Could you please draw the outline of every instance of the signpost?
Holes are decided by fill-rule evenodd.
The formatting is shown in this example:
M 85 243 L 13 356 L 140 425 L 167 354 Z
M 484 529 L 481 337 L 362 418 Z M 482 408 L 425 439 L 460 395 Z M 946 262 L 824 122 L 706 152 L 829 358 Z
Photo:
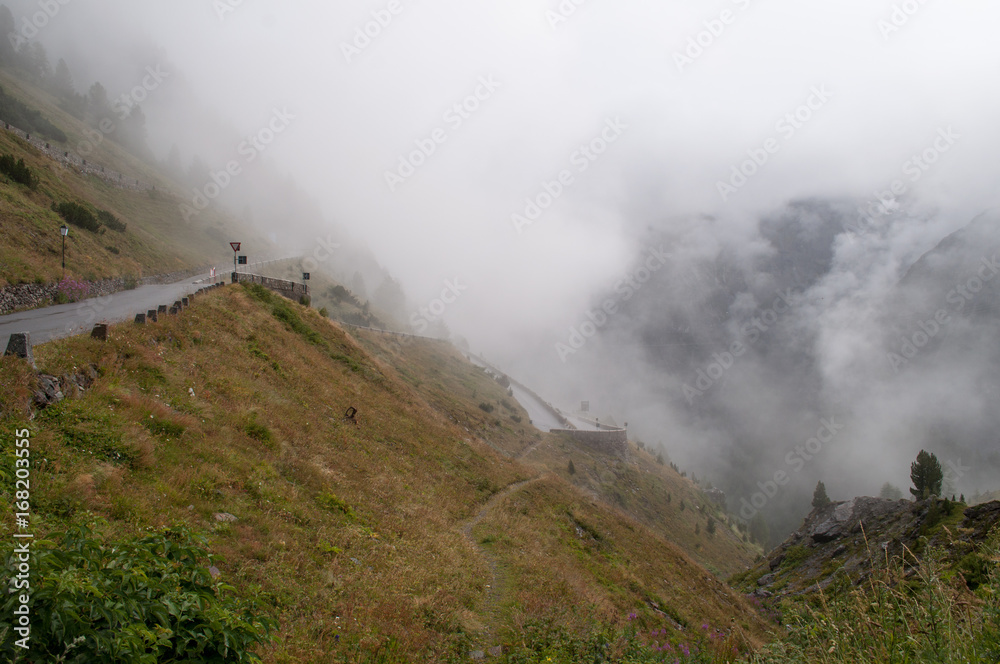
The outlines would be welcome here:
M 241 242 L 230 242 L 230 245 L 234 252 L 234 273 L 237 269 L 237 255 L 240 250 Z

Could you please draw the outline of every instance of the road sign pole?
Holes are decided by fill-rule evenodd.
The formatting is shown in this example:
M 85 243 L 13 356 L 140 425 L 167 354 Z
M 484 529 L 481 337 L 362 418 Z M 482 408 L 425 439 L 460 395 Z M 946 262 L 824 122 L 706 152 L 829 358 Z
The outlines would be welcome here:
M 237 265 L 237 257 L 241 247 L 241 242 L 230 242 L 230 245 L 234 252 L 234 274 L 238 271 Z

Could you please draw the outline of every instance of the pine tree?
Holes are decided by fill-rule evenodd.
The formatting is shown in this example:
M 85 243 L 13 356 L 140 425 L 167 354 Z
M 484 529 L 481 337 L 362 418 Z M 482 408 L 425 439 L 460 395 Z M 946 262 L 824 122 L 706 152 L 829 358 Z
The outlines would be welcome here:
M 944 476 L 942 468 L 936 456 L 921 449 L 915 461 L 911 465 L 911 471 L 910 476 L 914 486 L 908 490 L 918 500 L 940 495 Z
M 831 501 L 827 494 L 825 486 L 823 482 L 819 481 L 816 486 L 812 501 L 812 506 L 815 508 L 820 508 L 830 504 Z
M 902 490 L 888 482 L 886 482 L 881 488 L 879 496 L 884 499 L 895 500 L 899 500 L 903 498 Z
M 574 475 L 576 471 L 572 460 L 570 460 L 568 464 L 568 472 L 570 475 Z
M 66 61 L 60 57 L 57 64 L 51 85 L 54 92 L 60 99 L 67 100 L 73 99 L 76 95 L 74 82 Z
M 709 535 L 713 535 L 716 531 L 716 523 L 713 517 L 709 517 L 707 524 L 706 529 Z

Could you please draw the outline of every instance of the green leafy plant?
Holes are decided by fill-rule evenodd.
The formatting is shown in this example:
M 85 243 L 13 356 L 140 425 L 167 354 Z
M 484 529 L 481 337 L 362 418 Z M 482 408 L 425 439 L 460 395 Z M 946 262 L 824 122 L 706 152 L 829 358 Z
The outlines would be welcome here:
M 277 622 L 232 594 L 233 588 L 213 577 L 215 557 L 205 551 L 206 539 L 182 527 L 163 530 L 140 538 L 106 542 L 90 525 L 76 525 L 34 543 L 31 556 L 32 584 L 29 600 L 31 635 L 28 652 L 13 645 L 19 636 L 13 629 L 14 610 L 20 603 L 19 593 L 4 594 L 0 616 L 0 656 L 4 661 L 63 662 L 70 664 L 152 664 L 158 662 L 260 662 L 252 649 L 269 641 Z M 19 560 L 12 552 L 5 560 L 9 576 L 14 576 Z

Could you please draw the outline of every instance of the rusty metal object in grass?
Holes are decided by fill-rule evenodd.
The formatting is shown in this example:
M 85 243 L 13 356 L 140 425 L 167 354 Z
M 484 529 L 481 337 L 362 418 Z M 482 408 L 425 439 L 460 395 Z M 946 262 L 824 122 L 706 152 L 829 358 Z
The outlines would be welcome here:
M 360 426 L 360 425 L 356 418 L 358 410 L 353 406 L 348 408 L 345 414 L 344 419 L 355 424 L 356 426 Z

